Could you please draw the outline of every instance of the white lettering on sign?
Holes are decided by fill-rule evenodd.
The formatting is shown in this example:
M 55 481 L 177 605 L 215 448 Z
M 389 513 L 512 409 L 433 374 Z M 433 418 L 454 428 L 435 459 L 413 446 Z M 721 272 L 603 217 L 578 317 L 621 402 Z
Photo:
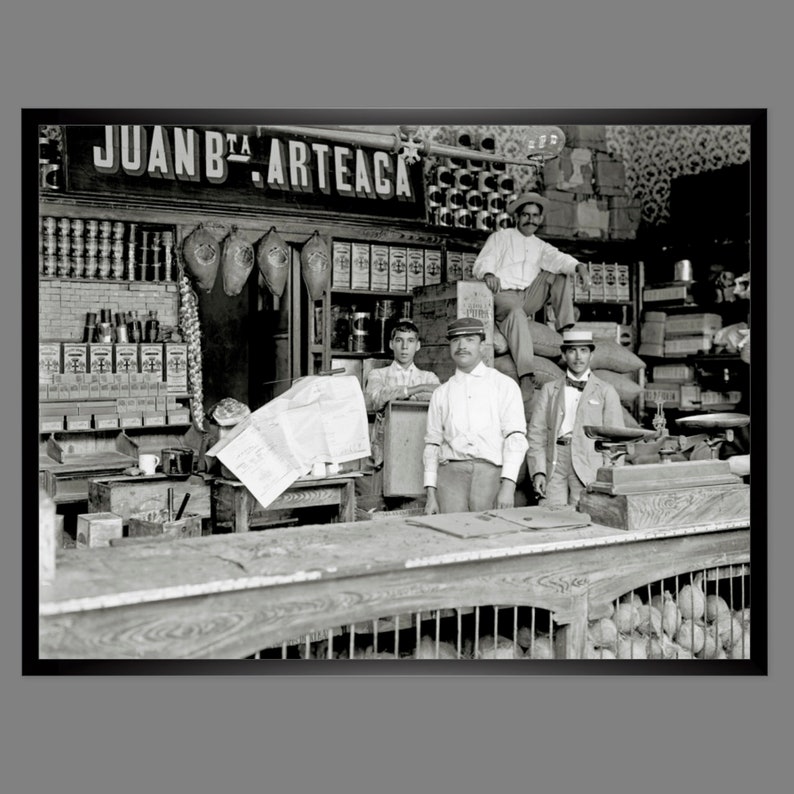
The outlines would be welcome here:
M 105 125 L 103 143 L 92 147 L 93 166 L 99 174 L 147 175 L 157 179 L 198 182 L 203 178 L 213 184 L 222 184 L 229 179 L 229 162 L 247 164 L 253 159 L 249 134 L 156 125 L 149 128 L 139 125 Z M 340 196 L 373 199 L 415 201 L 410 175 L 404 160 L 384 151 L 371 151 L 343 145 L 272 138 L 265 144 L 266 170 L 251 170 L 250 177 L 254 187 L 283 191 L 320 192 L 330 196 L 334 191 Z

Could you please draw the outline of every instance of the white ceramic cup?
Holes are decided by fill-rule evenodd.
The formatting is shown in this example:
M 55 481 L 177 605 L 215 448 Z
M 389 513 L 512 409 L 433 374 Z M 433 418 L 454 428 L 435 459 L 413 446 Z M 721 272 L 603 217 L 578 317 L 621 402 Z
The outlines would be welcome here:
M 138 465 L 144 475 L 151 475 L 155 474 L 156 467 L 160 464 L 160 459 L 157 455 L 151 454 L 140 454 L 139 457 Z

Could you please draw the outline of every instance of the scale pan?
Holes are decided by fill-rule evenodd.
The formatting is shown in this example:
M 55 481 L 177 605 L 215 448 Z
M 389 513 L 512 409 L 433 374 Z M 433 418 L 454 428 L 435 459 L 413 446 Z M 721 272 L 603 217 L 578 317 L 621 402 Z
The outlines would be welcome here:
M 716 428 L 721 429 L 734 428 L 747 426 L 750 422 L 750 416 L 745 414 L 728 412 L 723 413 L 703 414 L 689 417 L 683 417 L 675 420 L 679 426 L 687 428 L 712 429 Z
M 595 439 L 600 439 L 611 442 L 623 442 L 634 441 L 658 435 L 656 431 L 639 428 L 630 428 L 611 426 L 595 426 L 589 425 L 584 427 L 585 434 L 588 438 Z

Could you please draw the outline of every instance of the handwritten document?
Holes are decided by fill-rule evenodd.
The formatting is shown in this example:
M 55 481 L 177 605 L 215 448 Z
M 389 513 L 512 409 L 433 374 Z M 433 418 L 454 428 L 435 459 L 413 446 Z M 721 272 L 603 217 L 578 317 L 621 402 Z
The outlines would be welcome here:
M 343 463 L 370 455 L 368 424 L 364 398 L 358 379 L 352 376 L 309 376 L 297 382 L 291 389 L 255 411 L 235 427 L 231 433 L 208 450 L 207 455 L 219 458 L 245 485 L 262 506 L 266 507 L 299 477 L 309 472 L 315 462 Z

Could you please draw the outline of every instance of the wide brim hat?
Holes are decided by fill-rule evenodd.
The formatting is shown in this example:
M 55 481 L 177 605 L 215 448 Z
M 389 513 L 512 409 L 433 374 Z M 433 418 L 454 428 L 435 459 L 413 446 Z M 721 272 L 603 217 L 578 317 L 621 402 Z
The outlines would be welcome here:
M 539 205 L 545 214 L 549 204 L 548 199 L 535 192 L 527 192 L 520 195 L 506 206 L 506 210 L 509 214 L 513 215 L 524 205 L 528 203 L 535 203 Z
M 595 345 L 591 331 L 583 330 L 569 329 L 562 332 L 562 341 L 560 345 L 561 349 L 578 346 L 588 346 L 591 350 L 595 350 Z
M 448 325 L 447 336 L 448 340 L 461 336 L 474 335 L 478 335 L 482 338 L 485 338 L 485 330 L 483 322 L 480 319 L 465 317 L 459 318 L 453 321 Z

